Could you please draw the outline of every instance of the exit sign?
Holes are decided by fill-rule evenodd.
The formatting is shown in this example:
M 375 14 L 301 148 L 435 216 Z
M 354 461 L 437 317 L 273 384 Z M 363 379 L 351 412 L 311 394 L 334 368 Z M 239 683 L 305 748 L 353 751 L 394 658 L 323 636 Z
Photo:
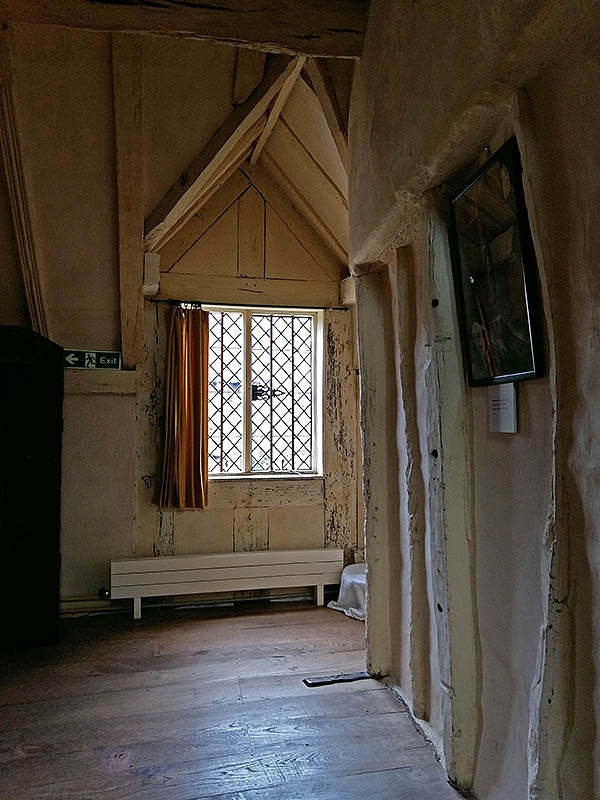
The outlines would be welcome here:
M 87 369 L 121 370 L 121 353 L 118 351 L 100 351 L 76 350 L 64 349 L 64 368 Z

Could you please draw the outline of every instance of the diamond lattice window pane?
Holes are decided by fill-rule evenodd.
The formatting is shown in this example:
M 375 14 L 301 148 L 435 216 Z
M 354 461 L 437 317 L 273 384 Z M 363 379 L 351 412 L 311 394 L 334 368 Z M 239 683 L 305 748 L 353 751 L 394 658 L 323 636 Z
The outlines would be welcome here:
M 208 450 L 209 472 L 216 473 L 237 473 L 243 471 L 243 396 L 242 387 L 243 365 L 243 317 L 241 313 L 231 312 L 210 312 L 209 317 L 208 408 Z
M 313 319 L 309 316 L 269 315 L 253 315 L 251 330 L 251 364 L 252 386 L 251 421 L 251 470 L 260 472 L 307 471 L 312 470 L 312 377 Z

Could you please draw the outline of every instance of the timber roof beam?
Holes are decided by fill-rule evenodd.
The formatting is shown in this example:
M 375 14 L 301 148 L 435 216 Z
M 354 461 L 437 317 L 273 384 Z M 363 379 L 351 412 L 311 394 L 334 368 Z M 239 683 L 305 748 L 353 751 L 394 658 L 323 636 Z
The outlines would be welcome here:
M 111 0 L 4 0 L 2 22 L 25 22 L 102 31 L 162 34 L 205 39 L 274 52 L 320 56 L 356 58 L 360 56 L 367 15 L 367 0 L 340 0 L 325 2 L 321 0 L 228 0 L 188 0 L 184 3 L 173 0 L 138 0 L 134 3 L 119 3 Z
M 145 225 L 145 247 L 150 250 L 160 247 L 169 237 L 195 210 L 210 191 L 211 186 L 221 177 L 225 169 L 235 169 L 252 151 L 252 143 L 259 138 L 265 126 L 270 104 L 298 73 L 304 61 L 302 57 L 290 59 L 285 56 L 269 56 L 263 80 L 244 102 L 237 106 L 200 152 L 187 167 L 147 219 Z
M 308 59 L 305 69 L 311 85 L 318 99 L 329 127 L 341 160 L 347 171 L 348 165 L 348 135 L 346 122 L 339 107 L 332 81 L 326 63 L 312 59 Z

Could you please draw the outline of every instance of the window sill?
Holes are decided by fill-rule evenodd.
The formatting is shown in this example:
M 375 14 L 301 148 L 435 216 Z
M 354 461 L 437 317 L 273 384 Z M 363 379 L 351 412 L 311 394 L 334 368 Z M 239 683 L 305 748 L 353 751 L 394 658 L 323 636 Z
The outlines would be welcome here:
M 259 481 L 279 481 L 318 480 L 322 481 L 324 477 L 322 474 L 310 473 L 279 473 L 277 474 L 272 473 L 268 474 L 211 475 L 208 478 L 209 482 L 213 481 L 218 482 L 225 482 L 229 481 L 236 482 L 244 481 L 248 482 Z

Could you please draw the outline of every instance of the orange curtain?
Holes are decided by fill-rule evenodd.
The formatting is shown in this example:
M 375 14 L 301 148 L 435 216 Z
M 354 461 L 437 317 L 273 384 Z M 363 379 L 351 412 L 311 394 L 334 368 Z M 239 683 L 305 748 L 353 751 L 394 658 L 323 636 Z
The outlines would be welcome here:
M 160 499 L 160 506 L 172 508 L 204 508 L 207 504 L 208 474 L 208 313 L 198 309 L 178 308 L 173 308 L 167 343 L 163 472 Z

